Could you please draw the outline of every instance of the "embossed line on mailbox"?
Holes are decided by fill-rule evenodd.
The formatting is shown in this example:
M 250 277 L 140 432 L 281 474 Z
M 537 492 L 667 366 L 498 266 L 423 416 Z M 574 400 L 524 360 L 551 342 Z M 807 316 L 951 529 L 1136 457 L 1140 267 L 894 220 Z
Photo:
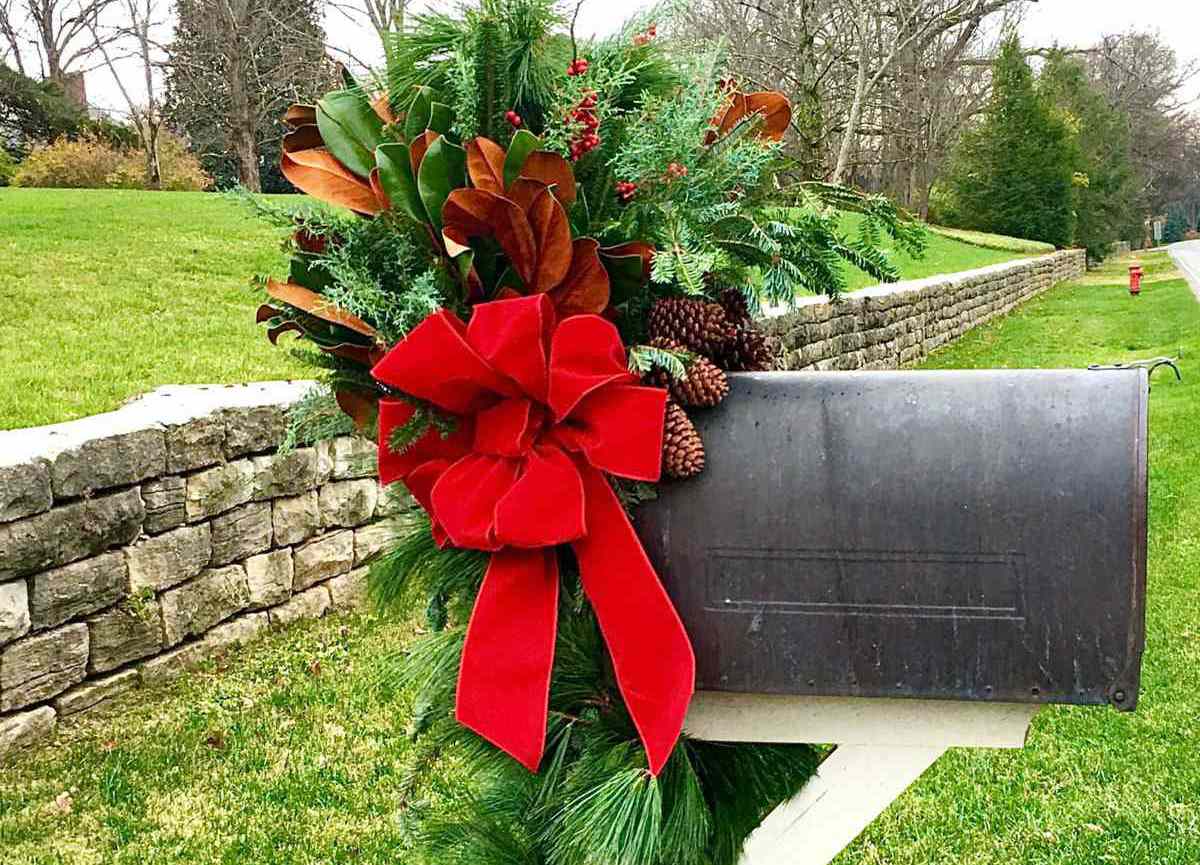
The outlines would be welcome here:
M 1025 605 L 1020 554 L 960 553 L 905 551 L 743 549 L 724 547 L 707 550 L 705 610 L 710 612 L 830 616 L 857 616 L 947 619 L 986 619 L 1024 622 Z

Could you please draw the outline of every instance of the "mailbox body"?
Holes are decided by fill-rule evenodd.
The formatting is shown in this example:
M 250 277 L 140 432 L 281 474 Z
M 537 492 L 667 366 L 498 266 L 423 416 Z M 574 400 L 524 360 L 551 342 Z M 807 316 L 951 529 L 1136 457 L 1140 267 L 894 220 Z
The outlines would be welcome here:
M 696 480 L 661 487 L 658 500 L 639 509 L 638 530 L 693 639 L 699 690 L 787 694 L 1079 703 L 1135 707 L 1144 639 L 1147 379 L 1143 370 L 1120 371 L 979 371 L 735 374 L 723 405 L 694 416 L 706 444 L 707 468 Z

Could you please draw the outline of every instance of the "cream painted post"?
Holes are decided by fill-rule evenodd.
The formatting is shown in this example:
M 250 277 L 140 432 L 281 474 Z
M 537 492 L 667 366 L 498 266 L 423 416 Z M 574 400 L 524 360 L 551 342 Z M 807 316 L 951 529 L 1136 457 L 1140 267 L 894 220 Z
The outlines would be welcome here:
M 686 726 L 691 736 L 712 741 L 741 742 L 799 742 L 828 743 L 836 746 L 804 789 L 769 815 L 748 840 L 740 865 L 827 865 L 950 747 L 1022 748 L 1037 705 L 929 700 L 838 698 L 702 692 L 695 696 Z

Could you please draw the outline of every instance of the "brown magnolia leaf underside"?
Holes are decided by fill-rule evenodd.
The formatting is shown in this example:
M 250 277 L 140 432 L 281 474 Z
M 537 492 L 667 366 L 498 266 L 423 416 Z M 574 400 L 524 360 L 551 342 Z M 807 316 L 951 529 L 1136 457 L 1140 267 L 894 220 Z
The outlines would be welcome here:
M 466 142 L 467 162 L 467 172 L 473 187 L 498 195 L 505 194 L 503 178 L 504 174 L 505 151 L 499 145 L 487 138 L 477 137 Z
M 610 284 L 607 272 L 600 259 L 598 242 L 592 238 L 577 238 L 572 245 L 572 257 L 569 269 L 563 282 L 549 293 L 561 316 L 589 313 L 600 314 L 608 307 L 610 299 Z
M 544 293 L 558 286 L 566 276 L 572 264 L 572 245 L 570 228 L 567 216 L 561 204 L 546 187 L 542 186 L 533 198 L 526 212 L 533 234 L 537 251 L 532 281 L 525 281 L 530 293 Z M 514 185 L 536 182 L 519 179 Z
M 281 157 L 281 171 L 294 186 L 317 199 L 367 215 L 376 215 L 382 208 L 370 186 L 347 169 L 323 147 L 289 151 L 285 150 Z
M 576 184 L 573 172 L 568 162 L 559 154 L 547 151 L 534 151 L 527 158 L 520 171 L 519 177 L 532 179 L 553 187 L 554 194 L 563 206 L 570 207 L 577 198 Z
M 781 140 L 790 123 L 791 117 L 791 106 L 786 96 L 776 91 L 761 91 L 748 94 L 738 92 L 731 94 L 729 102 L 723 113 L 714 119 L 715 130 L 710 132 L 706 138 L 706 143 L 710 143 L 726 135 L 747 117 L 753 116 L 760 125 L 756 134 L 764 140 L 775 141 Z
M 532 228 L 523 210 L 510 199 L 481 189 L 458 189 L 451 191 L 442 210 L 443 236 L 447 250 L 452 257 L 467 251 L 470 238 L 494 237 L 508 258 L 511 266 L 526 285 L 532 284 L 537 258 L 537 249 Z
M 379 339 L 377 331 L 363 320 L 347 312 L 334 304 L 327 298 L 308 289 L 290 282 L 286 283 L 268 279 L 266 290 L 269 296 L 322 320 L 341 326 L 377 342 Z

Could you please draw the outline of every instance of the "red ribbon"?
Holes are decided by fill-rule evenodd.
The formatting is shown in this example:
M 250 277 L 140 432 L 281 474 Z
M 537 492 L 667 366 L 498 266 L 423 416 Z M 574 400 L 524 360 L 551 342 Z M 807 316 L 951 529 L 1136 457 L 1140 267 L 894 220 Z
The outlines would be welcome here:
M 455 432 L 444 438 L 435 428 L 398 455 L 387 444 L 416 410 L 404 400 L 380 401 L 380 482 L 402 481 L 430 515 L 437 542 L 493 553 L 468 628 L 458 685 L 456 713 L 458 720 L 536 772 L 544 750 L 559 587 L 555 544 L 572 543 L 583 583 L 610 652 L 619 688 L 647 752 L 650 771 L 658 775 L 677 741 L 694 687 L 695 662 L 688 636 L 604 473 L 649 482 L 660 477 L 666 391 L 637 385 L 615 326 L 598 315 L 576 315 L 559 322 L 545 294 L 475 305 L 469 326 L 445 309 L 428 317 L 374 367 L 373 375 L 389 387 L 428 402 L 456 418 Z

